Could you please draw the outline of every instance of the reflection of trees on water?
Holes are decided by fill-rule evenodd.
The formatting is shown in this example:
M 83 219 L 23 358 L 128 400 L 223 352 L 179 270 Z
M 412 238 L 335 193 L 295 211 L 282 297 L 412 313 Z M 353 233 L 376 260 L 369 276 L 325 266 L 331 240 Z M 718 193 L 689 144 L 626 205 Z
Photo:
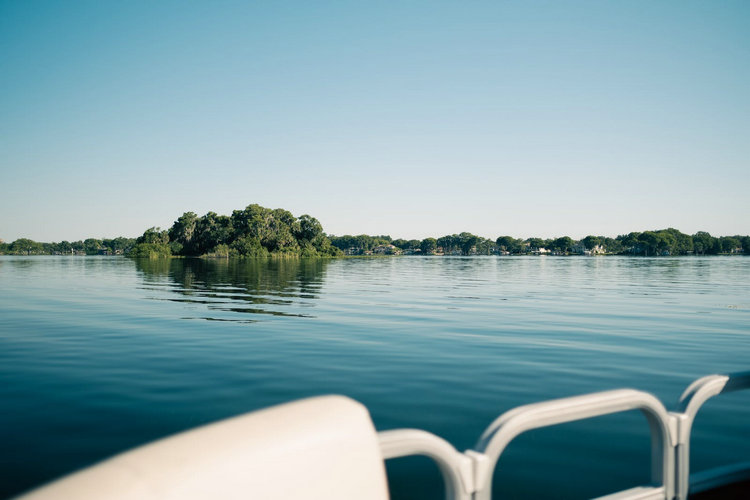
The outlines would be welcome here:
M 689 257 L 659 257 L 618 260 L 619 267 L 632 276 L 634 281 L 638 283 L 644 283 L 649 281 L 666 283 L 672 285 L 681 282 L 699 281 L 710 279 L 711 269 L 711 260 L 717 257 L 704 257 L 693 256 Z
M 169 291 L 179 295 L 159 299 L 196 305 L 199 309 L 214 312 L 207 316 L 199 316 L 205 319 L 227 321 L 248 321 L 247 316 L 238 317 L 236 313 L 263 314 L 304 317 L 310 316 L 308 308 L 312 307 L 323 285 L 324 273 L 329 261 L 322 259 L 136 259 L 136 269 L 144 274 L 144 288 L 154 290 Z
M 31 268 L 34 263 L 32 258 L 17 258 L 9 260 L 12 268 Z

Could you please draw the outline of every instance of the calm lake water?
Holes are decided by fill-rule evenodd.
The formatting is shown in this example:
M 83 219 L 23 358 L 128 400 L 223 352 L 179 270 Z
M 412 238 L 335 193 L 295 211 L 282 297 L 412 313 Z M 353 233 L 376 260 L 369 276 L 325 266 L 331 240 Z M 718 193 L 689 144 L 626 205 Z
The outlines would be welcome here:
M 134 446 L 211 421 L 298 398 L 330 393 L 345 394 L 367 405 L 378 429 L 419 427 L 444 437 L 460 450 L 472 447 L 486 426 L 500 413 L 523 403 L 629 386 L 652 392 L 671 409 L 688 383 L 705 374 L 750 370 L 750 257 L 667 258 L 575 257 L 380 258 L 372 259 L 263 261 L 185 260 L 139 262 L 119 257 L 0 257 L 0 497 L 4 498 Z M 495 490 L 507 498 L 586 498 L 649 482 L 649 435 L 645 419 L 636 412 L 526 433 L 510 445 L 496 472 Z M 750 394 L 736 393 L 711 400 L 699 415 L 693 437 L 693 470 L 746 459 L 750 451 Z M 393 499 L 441 499 L 442 487 L 436 468 L 428 459 L 412 458 L 388 462 Z

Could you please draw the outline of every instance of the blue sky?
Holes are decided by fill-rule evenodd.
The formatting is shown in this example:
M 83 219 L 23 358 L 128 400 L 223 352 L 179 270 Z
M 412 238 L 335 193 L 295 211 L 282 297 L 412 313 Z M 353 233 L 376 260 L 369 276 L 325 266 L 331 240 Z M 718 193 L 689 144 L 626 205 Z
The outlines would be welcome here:
M 750 234 L 750 1 L 422 2 L 72 1 L 0 0 L 0 238 L 8 242 L 20 237 L 43 241 L 139 235 L 149 226 L 169 227 L 184 211 L 230 213 L 251 203 L 313 215 L 333 234 L 389 234 L 394 237 L 419 238 L 468 231 L 487 237 L 618 235 L 629 231 L 674 227 L 690 234 L 703 229 L 717 235 Z

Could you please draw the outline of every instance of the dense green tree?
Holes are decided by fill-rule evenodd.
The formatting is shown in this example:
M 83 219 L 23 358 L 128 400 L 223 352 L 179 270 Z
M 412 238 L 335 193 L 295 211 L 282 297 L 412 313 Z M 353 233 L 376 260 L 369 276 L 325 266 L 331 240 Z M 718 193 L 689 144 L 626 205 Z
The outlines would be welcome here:
M 512 254 L 520 252 L 522 242 L 510 236 L 501 236 L 496 239 L 496 244 L 501 251 L 505 251 Z
M 376 245 L 376 239 L 371 236 L 363 234 L 355 236 L 355 247 L 363 251 L 369 251 L 373 249 Z
M 303 247 L 302 256 L 306 257 L 321 256 L 329 256 L 333 257 L 342 255 L 342 251 L 332 245 L 330 240 L 324 233 L 318 235 L 311 241 L 309 245 L 305 243 Z
M 398 248 L 404 250 L 408 248 L 408 241 L 404 239 L 396 239 L 392 241 L 392 244 Z
M 490 255 L 496 251 L 497 247 L 494 241 L 482 237 L 478 237 L 478 240 L 475 246 L 475 250 L 478 255 Z
M 297 228 L 298 226 L 297 234 L 295 235 L 298 241 L 302 240 L 313 241 L 324 234 L 321 223 L 317 219 L 306 214 L 299 216 Z
M 358 235 L 356 238 L 361 247 L 369 251 L 379 246 L 384 246 L 392 244 L 392 240 L 390 236 L 384 235 L 378 236 Z
M 43 247 L 41 243 L 25 238 L 20 238 L 11 243 L 9 248 L 11 253 L 22 255 L 32 255 L 41 254 L 43 251 Z
M 99 253 L 99 251 L 102 247 L 102 241 L 97 239 L 91 238 L 87 238 L 89 239 L 84 240 L 83 244 L 84 246 L 84 250 L 87 255 L 95 255 Z
M 162 230 L 158 227 L 151 227 L 144 232 L 143 235 L 137 238 L 136 241 L 137 244 L 145 243 L 154 244 L 161 244 L 168 245 L 169 241 L 169 236 L 167 230 Z
M 269 256 L 269 252 L 262 244 L 259 238 L 255 236 L 245 235 L 234 240 L 230 246 L 230 248 L 236 251 L 239 255 L 247 257 L 260 258 Z
M 299 250 L 299 244 L 295 235 L 300 233 L 300 224 L 296 217 L 289 211 L 282 209 L 276 209 L 272 211 L 272 217 L 270 225 L 271 235 L 268 239 L 269 243 L 264 245 L 271 251 L 288 252 L 294 252 Z
M 247 206 L 244 210 L 234 210 L 231 216 L 232 224 L 235 234 L 235 240 L 243 237 L 256 238 L 259 245 L 263 238 L 268 235 L 271 215 L 270 210 L 256 204 L 252 204 Z
M 194 212 L 186 212 L 176 220 L 168 232 L 169 239 L 171 243 L 178 243 L 180 247 L 179 252 L 188 255 L 195 255 L 195 243 L 192 241 L 195 240 L 198 217 Z
M 638 232 L 635 241 L 628 241 L 633 244 L 629 251 L 634 254 L 648 256 L 671 255 L 678 255 L 688 253 L 692 247 L 692 241 L 689 236 L 683 234 L 671 228 L 664 230 Z
M 525 239 L 525 243 L 527 243 L 530 250 L 535 251 L 539 250 L 541 248 L 545 248 L 545 241 L 539 238 L 533 237 L 526 240 Z
M 57 251 L 63 254 L 68 254 L 72 253 L 73 249 L 73 248 L 70 242 L 63 240 L 57 246 Z
M 677 240 L 674 234 L 668 231 L 663 230 L 656 233 L 659 235 L 659 246 L 657 249 L 657 253 L 661 255 L 675 255 L 679 253 L 677 247 Z
M 413 239 L 412 240 L 400 239 L 391 240 L 391 244 L 398 248 L 402 250 L 416 250 L 420 249 L 421 241 Z
M 371 249 L 379 244 L 384 243 L 390 243 L 389 241 L 381 240 L 377 236 L 373 235 L 362 234 L 354 235 L 355 245 L 357 245 L 363 249 Z
M 173 255 L 189 255 L 189 253 L 185 251 L 183 246 L 180 242 L 174 241 L 170 241 L 168 245 L 171 253 Z
M 169 242 L 168 232 L 157 227 L 151 227 L 144 232 L 142 236 L 138 237 L 135 244 L 128 253 L 128 256 L 139 258 L 156 258 L 171 257 L 172 251 Z
M 225 258 L 234 257 L 238 257 L 239 255 L 237 251 L 229 246 L 225 244 L 219 244 L 214 247 L 210 252 L 205 253 L 206 256 L 213 257 Z
M 432 254 L 436 251 L 437 247 L 437 239 L 429 237 L 424 239 L 420 243 L 420 248 L 423 254 Z
M 742 244 L 739 238 L 735 237 L 723 236 L 719 238 L 721 251 L 723 253 L 734 253 L 737 249 L 742 247 Z
M 691 236 L 683 233 L 676 229 L 672 228 L 668 228 L 659 232 L 669 234 L 673 239 L 669 251 L 671 255 L 684 255 L 693 252 L 693 240 Z
M 441 237 L 436 240 L 437 247 L 442 249 L 445 254 L 452 254 L 459 253 L 463 255 L 468 255 L 473 252 L 477 252 L 477 245 L 481 244 L 483 240 L 481 237 L 468 232 L 463 232 L 459 234 L 447 235 Z
M 458 250 L 458 243 L 456 235 L 447 235 L 440 237 L 436 240 L 438 248 L 440 248 L 444 254 L 450 254 Z
M 336 236 L 332 235 L 330 237 L 331 245 L 343 251 L 348 251 L 351 249 L 357 248 L 357 241 L 355 237 L 351 235 Z
M 232 219 L 228 216 L 220 216 L 213 212 L 209 212 L 196 221 L 196 227 L 194 236 L 191 242 L 194 255 L 201 255 L 211 253 L 220 245 L 225 245 L 227 248 L 233 237 L 233 232 Z
M 598 246 L 603 244 L 603 238 L 598 236 L 589 235 L 582 239 L 581 242 L 586 250 L 591 250 Z
M 102 240 L 103 246 L 109 249 L 113 253 L 124 253 L 128 251 L 131 247 L 135 245 L 136 241 L 134 238 L 117 237 L 113 239 L 106 239 Z
M 624 252 L 631 253 L 635 254 L 639 252 L 638 239 L 641 233 L 639 232 L 632 232 L 625 235 L 618 235 L 617 239 L 622 247 Z
M 481 238 L 471 233 L 463 232 L 458 235 L 459 243 L 462 255 L 469 255 L 479 242 Z
M 623 252 L 624 248 L 620 240 L 615 238 L 607 237 L 602 237 L 602 245 L 607 253 L 611 253 L 618 254 Z
M 742 251 L 747 255 L 750 255 L 750 236 L 746 236 L 739 238 L 741 242 L 742 247 Z
M 360 254 L 371 251 L 379 246 L 391 244 L 392 239 L 388 236 L 372 236 L 364 234 L 354 236 L 350 235 L 338 236 L 330 236 L 330 244 L 334 247 L 351 254 Z
M 652 231 L 645 231 L 639 234 L 636 244 L 636 249 L 635 253 L 650 256 L 658 255 L 661 242 L 660 236 L 656 233 Z
M 246 238 L 250 240 L 257 240 L 261 246 L 269 252 L 286 253 L 299 252 L 299 245 L 294 235 L 300 231 L 299 223 L 291 213 L 282 209 L 271 210 L 253 203 L 241 211 L 235 210 L 231 216 L 235 239 Z
M 718 239 L 712 236 L 707 232 L 700 231 L 692 236 L 694 249 L 695 253 L 700 255 L 713 254 L 718 254 L 720 251 L 720 243 Z
M 568 236 L 565 236 L 554 239 L 549 245 L 550 249 L 556 252 L 562 253 L 566 253 L 570 252 L 575 242 Z

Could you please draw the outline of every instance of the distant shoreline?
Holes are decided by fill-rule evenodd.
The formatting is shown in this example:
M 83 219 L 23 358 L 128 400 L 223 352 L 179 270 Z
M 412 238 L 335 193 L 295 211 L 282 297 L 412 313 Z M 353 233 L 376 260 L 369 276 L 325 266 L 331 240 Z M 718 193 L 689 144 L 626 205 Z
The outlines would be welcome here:
M 231 256 L 227 257 L 217 256 L 184 256 L 174 255 L 158 257 L 157 258 L 182 260 L 187 259 L 197 259 L 211 261 L 273 260 L 301 259 L 352 260 L 368 260 L 402 258 L 451 258 L 455 259 L 476 258 L 525 258 L 529 257 L 544 258 L 608 258 L 619 257 L 639 259 L 654 258 L 658 259 L 669 258 L 677 258 L 682 259 L 724 257 L 741 258 L 750 256 L 750 253 L 739 253 L 698 254 L 666 255 L 608 254 L 587 255 L 583 254 L 535 254 L 531 253 L 525 254 L 492 254 L 488 255 L 480 254 L 458 255 L 432 254 L 406 254 L 374 255 L 349 255 L 327 256 L 296 256 L 270 255 L 262 257 Z M 0 253 L 0 257 L 26 257 L 36 258 L 49 257 L 82 258 L 98 257 L 107 258 L 149 259 L 151 257 L 132 257 L 121 254 L 44 254 L 40 253 L 27 254 Z
M 535 237 L 519 239 L 506 235 L 491 239 L 465 232 L 420 240 L 393 239 L 388 235 L 373 236 L 364 234 L 338 236 L 325 233 L 321 224 L 316 218 L 306 214 L 297 217 L 282 208 L 272 209 L 252 204 L 241 210 L 234 210 L 230 216 L 209 212 L 203 216 L 187 211 L 167 230 L 151 226 L 139 238 L 89 239 L 74 242 L 42 243 L 23 238 L 7 244 L 0 240 L 0 254 L 25 255 L 126 255 L 130 257 L 160 258 L 165 257 L 264 258 L 335 257 L 407 255 L 465 256 L 478 255 L 536 255 L 543 256 L 596 255 L 669 256 L 750 254 L 750 235 L 715 236 L 703 231 L 690 235 L 673 228 L 630 233 L 612 237 L 590 235 L 578 240 L 565 236 L 549 239 Z

